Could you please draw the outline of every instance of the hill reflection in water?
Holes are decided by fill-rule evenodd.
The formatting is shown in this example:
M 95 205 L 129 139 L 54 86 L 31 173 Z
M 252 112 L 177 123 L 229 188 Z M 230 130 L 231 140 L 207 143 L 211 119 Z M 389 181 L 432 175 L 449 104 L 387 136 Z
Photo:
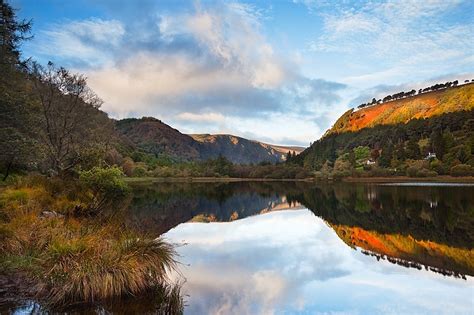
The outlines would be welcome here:
M 297 208 L 306 207 L 328 224 L 349 247 L 364 249 L 365 253 L 377 260 L 386 259 L 391 262 L 408 267 L 419 269 L 423 268 L 461 278 L 465 275 L 474 275 L 474 186 L 401 186 L 391 185 L 345 184 L 320 185 L 301 182 L 241 182 L 237 183 L 165 183 L 136 187 L 128 218 L 130 223 L 157 235 L 164 233 L 183 222 L 223 222 L 236 220 L 259 214 L 286 208 Z
M 423 270 L 401 267 L 384 260 L 378 261 L 346 245 L 325 221 L 304 209 L 273 212 L 232 222 L 218 223 L 184 223 L 166 233 L 166 237 L 175 242 L 184 241 L 188 244 L 179 248 L 182 263 L 181 272 L 186 279 L 183 290 L 188 296 L 186 314 L 325 314 L 333 312 L 363 314 L 382 314 L 386 313 L 407 314 L 439 314 L 448 309 L 450 314 L 467 314 L 471 311 L 472 277 L 466 281 Z
M 126 217 L 127 223 L 155 235 L 165 233 L 165 237 L 178 244 L 186 244 L 177 248 L 182 264 L 180 279 L 185 278 L 183 292 L 188 295 L 186 314 L 238 314 L 354 312 L 363 314 L 388 312 L 409 314 L 432 313 L 466 314 L 472 312 L 472 292 L 474 269 L 474 186 L 348 184 L 344 183 L 320 184 L 297 182 L 238 182 L 234 183 L 160 183 L 137 186 Z

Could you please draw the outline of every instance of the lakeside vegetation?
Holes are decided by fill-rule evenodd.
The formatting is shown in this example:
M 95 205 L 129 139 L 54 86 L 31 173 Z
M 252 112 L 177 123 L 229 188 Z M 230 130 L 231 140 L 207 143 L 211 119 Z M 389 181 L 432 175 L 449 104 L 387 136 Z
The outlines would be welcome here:
M 102 101 L 87 85 L 86 78 L 50 63 L 43 66 L 31 60 L 21 60 L 20 44 L 30 38 L 31 21 L 19 21 L 10 5 L 2 1 L 0 5 L 1 15 L 0 36 L 1 40 L 0 69 L 0 166 L 3 182 L 0 194 L 0 283 L 14 282 L 12 294 L 38 300 L 48 308 L 61 308 L 80 303 L 94 303 L 143 294 L 152 294 L 159 302 L 154 311 L 172 314 L 183 313 L 183 303 L 179 286 L 171 283 L 168 275 L 177 265 L 174 246 L 157 237 L 123 225 L 122 212 L 128 206 L 129 190 L 121 168 L 106 163 L 106 154 L 113 144 L 113 122 L 99 108 Z

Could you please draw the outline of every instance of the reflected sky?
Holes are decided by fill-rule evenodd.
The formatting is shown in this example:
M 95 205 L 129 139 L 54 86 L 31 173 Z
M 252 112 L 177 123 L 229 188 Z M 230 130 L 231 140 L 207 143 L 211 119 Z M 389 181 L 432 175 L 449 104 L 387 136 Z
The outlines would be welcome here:
M 472 314 L 474 310 L 474 282 L 471 276 L 467 281 L 424 270 L 407 268 L 368 256 L 347 246 L 325 222 L 307 209 L 272 212 L 231 222 L 217 223 L 183 223 L 169 231 L 164 237 L 176 243 L 188 243 L 178 248 L 182 264 L 180 271 L 185 278 L 184 291 L 188 305 L 184 311 L 189 314 Z

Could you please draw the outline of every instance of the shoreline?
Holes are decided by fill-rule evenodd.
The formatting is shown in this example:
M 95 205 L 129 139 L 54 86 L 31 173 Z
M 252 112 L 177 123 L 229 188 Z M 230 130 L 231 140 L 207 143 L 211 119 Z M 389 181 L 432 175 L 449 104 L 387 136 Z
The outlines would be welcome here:
M 474 176 L 460 177 L 445 176 L 429 177 L 419 177 L 395 176 L 393 177 L 346 177 L 339 180 L 329 179 L 317 179 L 313 178 L 293 179 L 280 179 L 258 178 L 246 178 L 224 177 L 130 177 L 123 179 L 128 183 L 132 184 L 137 183 L 164 183 L 168 182 L 177 183 L 189 183 L 193 182 L 198 183 L 210 183 L 214 182 L 218 183 L 233 182 L 304 182 L 327 183 L 341 182 L 352 183 L 395 183 L 399 182 L 403 183 L 418 182 L 449 183 L 474 183 Z
M 474 183 L 474 176 L 460 177 L 445 176 L 429 177 L 416 177 L 400 176 L 395 177 L 349 177 L 341 179 L 343 182 L 352 183 L 406 183 L 416 182 L 439 183 Z

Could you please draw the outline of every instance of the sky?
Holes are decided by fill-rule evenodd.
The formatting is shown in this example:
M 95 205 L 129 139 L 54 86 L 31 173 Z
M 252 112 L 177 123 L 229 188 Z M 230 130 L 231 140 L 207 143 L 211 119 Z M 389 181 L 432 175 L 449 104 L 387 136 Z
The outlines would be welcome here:
M 307 146 L 321 136 L 343 112 L 359 104 L 388 94 L 457 79 L 461 80 L 474 78 L 474 0 L 332 1 L 328 0 L 250 1 L 150 1 L 81 0 L 73 1 L 49 0 L 10 0 L 19 17 L 33 20 L 33 39 L 23 45 L 23 57 L 30 57 L 42 63 L 51 62 L 87 76 L 89 85 L 104 101 L 102 108 L 113 118 L 154 116 L 184 133 L 225 133 L 276 144 Z

